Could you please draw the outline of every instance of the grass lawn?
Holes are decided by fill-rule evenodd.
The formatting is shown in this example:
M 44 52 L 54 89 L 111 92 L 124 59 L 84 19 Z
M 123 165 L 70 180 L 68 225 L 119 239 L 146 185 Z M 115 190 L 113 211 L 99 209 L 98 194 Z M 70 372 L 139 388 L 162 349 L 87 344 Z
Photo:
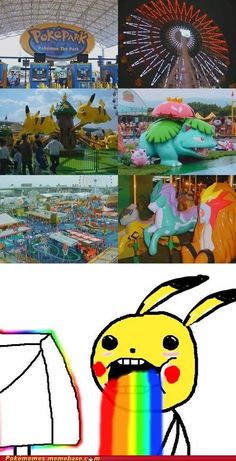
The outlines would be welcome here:
M 171 172 L 171 167 L 160 165 L 150 165 L 143 167 L 139 168 L 134 166 L 127 166 L 120 164 L 119 163 L 118 169 L 118 173 L 121 175 L 147 175 L 166 174 L 170 174 Z
M 226 156 L 231 156 L 236 155 L 236 151 L 220 151 L 222 152 L 214 151 L 209 151 L 207 159 L 211 160 L 220 158 Z
M 83 155 L 62 156 L 60 159 L 60 164 L 57 170 L 57 174 L 71 175 L 74 174 L 84 174 L 82 173 L 91 174 L 99 173 L 102 174 L 117 174 L 118 165 L 117 152 L 115 151 L 98 151 L 86 150 Z
M 169 175 L 173 174 L 173 167 L 166 166 L 158 164 L 145 166 L 140 168 L 133 166 L 134 165 L 127 166 L 121 163 L 119 163 L 118 167 L 118 171 L 120 175 L 156 175 L 160 174 Z M 219 159 L 220 158 L 225 157 L 236 156 L 236 151 L 223 151 L 219 152 L 215 151 L 210 151 L 207 157 L 201 160 L 196 158 L 196 164 L 201 164 L 201 162 Z M 183 168 L 193 165 L 192 161 L 183 163 Z M 178 167 L 174 167 L 177 169 Z

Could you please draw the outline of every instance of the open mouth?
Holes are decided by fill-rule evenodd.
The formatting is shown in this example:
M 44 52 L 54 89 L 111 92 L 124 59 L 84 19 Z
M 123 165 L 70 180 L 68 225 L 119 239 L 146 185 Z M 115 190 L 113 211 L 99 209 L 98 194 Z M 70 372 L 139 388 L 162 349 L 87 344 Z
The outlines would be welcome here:
M 109 371 L 108 375 L 108 379 L 117 379 L 120 377 L 128 374 L 135 371 L 144 371 L 155 370 L 159 375 L 161 371 L 161 367 L 155 367 L 154 365 L 147 361 L 141 358 L 137 358 L 133 359 L 129 358 L 120 358 L 109 365 L 110 370 Z
M 203 157 L 207 157 L 208 153 L 208 148 L 194 148 L 194 150 L 195 152 Z

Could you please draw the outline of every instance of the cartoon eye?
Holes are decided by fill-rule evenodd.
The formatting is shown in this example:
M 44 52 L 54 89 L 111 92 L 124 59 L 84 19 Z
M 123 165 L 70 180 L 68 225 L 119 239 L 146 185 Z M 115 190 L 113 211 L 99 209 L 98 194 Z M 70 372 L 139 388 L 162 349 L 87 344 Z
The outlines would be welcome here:
M 118 340 L 114 337 L 110 335 L 106 336 L 102 339 L 102 347 L 107 350 L 112 350 L 116 348 L 118 344 Z
M 173 350 L 177 348 L 179 344 L 179 340 L 174 336 L 170 335 L 166 336 L 165 336 L 163 340 L 163 346 L 164 348 L 169 350 Z

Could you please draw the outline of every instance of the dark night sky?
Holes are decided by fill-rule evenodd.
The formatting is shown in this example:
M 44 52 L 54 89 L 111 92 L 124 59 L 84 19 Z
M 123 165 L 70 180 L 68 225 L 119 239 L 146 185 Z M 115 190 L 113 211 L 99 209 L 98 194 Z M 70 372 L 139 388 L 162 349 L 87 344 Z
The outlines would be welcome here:
M 228 44 L 230 55 L 230 64 L 228 73 L 226 77 L 225 87 L 227 87 L 234 82 L 236 82 L 236 0 L 185 0 L 188 6 L 192 4 L 197 8 L 200 8 L 202 12 L 207 13 L 210 18 L 219 26 Z M 138 6 L 144 3 L 148 3 L 148 1 L 138 0 L 118 0 L 119 6 L 119 31 L 122 32 L 122 24 L 124 24 L 126 17 Z M 135 77 L 126 73 L 125 66 L 120 65 L 120 87 L 132 87 Z

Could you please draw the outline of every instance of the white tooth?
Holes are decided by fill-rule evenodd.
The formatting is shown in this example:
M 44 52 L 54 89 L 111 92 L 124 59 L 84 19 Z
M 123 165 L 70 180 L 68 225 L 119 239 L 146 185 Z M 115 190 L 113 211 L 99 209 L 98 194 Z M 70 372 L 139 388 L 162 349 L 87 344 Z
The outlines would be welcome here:
M 123 363 L 122 359 L 118 360 L 118 363 L 122 365 Z
M 129 365 L 130 364 L 130 360 L 128 359 L 124 359 L 123 362 L 124 365 Z
M 131 364 L 134 365 L 138 365 L 139 364 L 139 360 L 137 359 L 131 359 Z
M 140 359 L 142 360 L 139 360 L 139 365 L 140 365 L 144 364 L 144 360 Z

